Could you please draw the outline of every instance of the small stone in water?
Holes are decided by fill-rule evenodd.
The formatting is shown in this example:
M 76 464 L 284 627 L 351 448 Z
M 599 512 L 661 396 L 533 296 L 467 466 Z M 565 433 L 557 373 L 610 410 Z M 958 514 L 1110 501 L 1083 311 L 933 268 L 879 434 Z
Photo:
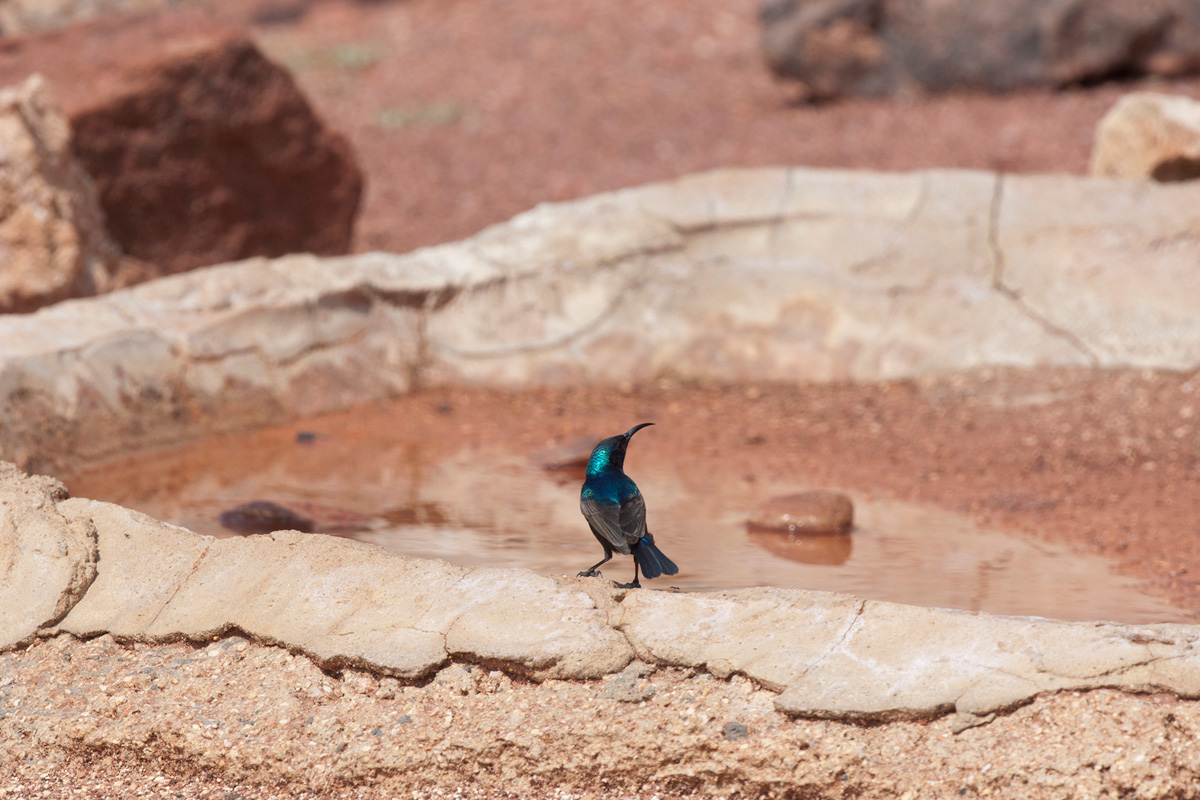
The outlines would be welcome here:
M 845 494 L 827 491 L 810 491 L 773 498 L 751 515 L 747 522 L 749 527 L 756 530 L 797 534 L 835 534 L 848 532 L 853 523 L 853 504 Z
M 222 526 L 233 531 L 248 533 L 267 533 L 280 530 L 294 530 L 307 533 L 314 532 L 314 524 L 312 519 L 305 517 L 286 507 L 269 501 L 257 500 L 220 513 L 218 519 Z

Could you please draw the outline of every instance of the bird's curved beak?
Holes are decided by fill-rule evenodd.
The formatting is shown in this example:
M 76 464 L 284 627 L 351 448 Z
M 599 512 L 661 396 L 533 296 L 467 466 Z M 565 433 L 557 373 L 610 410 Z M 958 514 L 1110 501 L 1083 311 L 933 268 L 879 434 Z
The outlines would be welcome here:
M 626 440 L 629 440 L 635 433 L 643 428 L 654 425 L 654 423 L 646 422 L 648 423 L 642 423 L 635 426 L 623 434 Z

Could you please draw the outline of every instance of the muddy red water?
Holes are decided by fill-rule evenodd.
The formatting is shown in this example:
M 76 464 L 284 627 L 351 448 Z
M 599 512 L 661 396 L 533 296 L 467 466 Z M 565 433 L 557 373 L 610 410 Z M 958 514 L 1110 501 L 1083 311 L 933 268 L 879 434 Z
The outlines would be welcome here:
M 1200 498 L 1193 418 L 1197 389 L 1189 375 L 1077 371 L 991 371 L 918 382 L 817 386 L 700 386 L 667 380 L 642 388 L 549 390 L 524 393 L 443 389 L 250 434 L 212 438 L 174 451 L 135 455 L 68 478 L 72 493 L 127 505 L 203 533 L 234 536 L 216 521 L 220 512 L 255 499 L 281 503 L 315 520 L 317 529 L 376 543 L 392 551 L 471 565 L 521 566 L 552 574 L 572 574 L 598 560 L 601 552 L 578 511 L 579 473 L 544 470 L 545 450 L 584 437 L 600 438 L 649 419 L 659 423 L 634 442 L 625 466 L 648 496 L 650 525 L 663 549 L 683 567 L 679 576 L 647 585 L 686 590 L 768 585 L 844 591 L 879 599 L 993 612 L 1143 622 L 1194 619 L 1195 585 L 1188 577 L 1199 560 L 1194 521 Z M 744 520 L 757 505 L 775 495 L 808 488 L 840 488 L 856 501 L 856 528 L 849 538 L 806 539 L 745 531 Z M 630 579 L 632 562 L 619 556 L 604 569 L 607 579 Z

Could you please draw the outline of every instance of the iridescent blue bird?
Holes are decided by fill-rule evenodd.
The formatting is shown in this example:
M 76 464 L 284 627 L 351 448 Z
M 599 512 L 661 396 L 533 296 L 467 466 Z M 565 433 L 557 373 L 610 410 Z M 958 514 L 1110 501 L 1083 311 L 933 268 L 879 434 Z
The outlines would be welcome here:
M 649 579 L 678 573 L 678 567 L 656 547 L 652 533 L 647 530 L 645 501 L 638 487 L 622 470 L 629 440 L 639 430 L 654 423 L 641 423 L 623 434 L 604 439 L 595 446 L 589 459 L 580 498 L 581 509 L 593 533 L 604 549 L 604 559 L 581 573 L 579 577 L 600 576 L 598 568 L 611 559 L 614 551 L 635 557 L 635 575 L 631 584 L 617 584 L 622 588 L 640 588 L 639 571 Z

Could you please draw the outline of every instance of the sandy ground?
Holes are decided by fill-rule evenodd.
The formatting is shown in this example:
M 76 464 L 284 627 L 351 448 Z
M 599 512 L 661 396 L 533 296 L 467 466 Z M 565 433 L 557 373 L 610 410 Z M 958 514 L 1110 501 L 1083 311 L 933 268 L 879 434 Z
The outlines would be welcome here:
M 121 646 L 105 636 L 85 643 L 62 637 L 0 657 L 0 697 L 5 699 L 0 735 L 0 796 L 24 798 L 361 798 L 646 798 L 707 797 L 886 798 L 1019 796 L 1034 799 L 1068 797 L 1184 797 L 1200 778 L 1194 742 L 1200 731 L 1200 704 L 1163 696 L 1139 698 L 1110 690 L 1047 696 L 981 726 L 955 731 L 954 718 L 865 726 L 789 718 L 772 709 L 772 695 L 737 675 L 723 681 L 691 670 L 657 669 L 637 663 L 604 681 L 525 683 L 484 667 L 451 665 L 420 686 L 352 671 L 330 676 L 306 659 L 229 636 L 206 645 Z

